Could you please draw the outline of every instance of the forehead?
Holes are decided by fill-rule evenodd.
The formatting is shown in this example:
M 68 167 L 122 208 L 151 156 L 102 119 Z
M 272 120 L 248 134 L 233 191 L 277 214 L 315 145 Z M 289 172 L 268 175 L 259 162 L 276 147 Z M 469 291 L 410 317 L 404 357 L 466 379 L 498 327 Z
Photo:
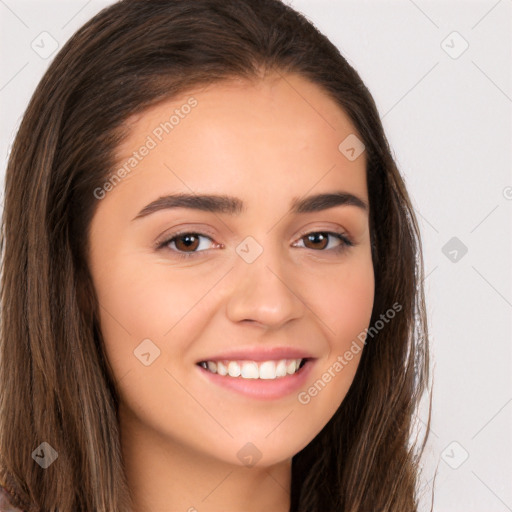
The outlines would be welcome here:
M 347 188 L 367 201 L 365 153 L 351 162 L 338 147 L 348 137 L 359 136 L 348 115 L 318 86 L 296 74 L 276 74 L 255 82 L 236 79 L 216 83 L 190 90 L 178 96 L 160 103 L 128 119 L 129 135 L 116 150 L 117 167 L 125 166 L 126 171 L 115 194 L 135 192 L 140 196 L 145 190 L 168 187 L 186 192 L 203 191 L 223 193 L 229 190 L 249 196 L 273 195 L 275 198 L 304 195 L 311 189 Z

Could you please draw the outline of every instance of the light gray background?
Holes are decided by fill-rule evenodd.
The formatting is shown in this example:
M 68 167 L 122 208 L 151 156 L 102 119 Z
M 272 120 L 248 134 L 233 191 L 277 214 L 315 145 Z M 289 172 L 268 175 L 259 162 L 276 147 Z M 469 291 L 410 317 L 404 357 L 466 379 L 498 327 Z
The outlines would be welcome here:
M 452 1 L 401 0 L 397 1 L 294 0 L 288 2 L 312 20 L 337 46 L 365 81 L 376 101 L 388 137 L 416 209 L 423 236 L 427 296 L 434 375 L 432 437 L 425 456 L 424 491 L 432 487 L 433 469 L 438 466 L 434 507 L 435 512 L 512 512 L 512 326 L 511 231 L 512 199 L 511 150 L 512 74 L 512 0 Z M 30 45 L 51 49 L 48 33 L 62 46 L 74 31 L 110 2 L 93 0 L 39 1 L 0 0 L 0 94 L 1 118 L 0 133 L 1 175 L 3 180 L 9 147 L 30 97 L 55 53 L 43 59 Z

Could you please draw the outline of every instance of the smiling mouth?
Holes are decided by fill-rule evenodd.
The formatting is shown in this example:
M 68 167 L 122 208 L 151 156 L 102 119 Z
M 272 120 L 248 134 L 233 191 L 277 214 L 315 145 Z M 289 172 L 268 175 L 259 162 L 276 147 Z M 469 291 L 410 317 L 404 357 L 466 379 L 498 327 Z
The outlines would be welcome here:
M 307 358 L 297 359 L 287 359 L 260 361 L 242 360 L 231 361 L 227 360 L 219 361 L 200 361 L 197 365 L 212 373 L 222 376 L 239 378 L 244 379 L 258 379 L 269 380 L 280 379 L 298 373 L 308 360 Z

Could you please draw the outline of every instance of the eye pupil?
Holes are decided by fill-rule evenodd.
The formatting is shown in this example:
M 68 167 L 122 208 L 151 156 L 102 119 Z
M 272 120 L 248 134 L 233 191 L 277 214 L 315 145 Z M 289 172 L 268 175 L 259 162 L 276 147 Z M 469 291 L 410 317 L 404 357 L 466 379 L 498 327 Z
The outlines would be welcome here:
M 308 241 L 314 242 L 313 243 L 313 244 L 317 244 L 320 242 L 325 242 L 329 239 L 328 238 L 325 233 L 319 232 L 315 232 L 317 233 L 310 233 L 307 237 Z M 321 248 L 325 248 L 325 244 L 321 247 Z M 317 248 L 319 247 L 315 247 L 313 248 Z
M 198 237 L 192 234 L 186 234 L 176 238 L 176 246 L 178 250 L 182 250 L 179 246 L 179 242 L 186 240 L 184 244 L 184 247 L 189 249 L 191 248 L 196 250 L 197 246 Z M 194 247 L 194 240 L 192 239 L 196 239 L 195 240 L 196 245 Z

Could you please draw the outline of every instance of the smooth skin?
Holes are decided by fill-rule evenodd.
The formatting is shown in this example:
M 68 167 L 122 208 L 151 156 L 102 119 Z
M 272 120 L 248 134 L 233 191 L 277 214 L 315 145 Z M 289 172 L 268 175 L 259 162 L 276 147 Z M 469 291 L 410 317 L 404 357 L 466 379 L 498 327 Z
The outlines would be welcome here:
M 89 265 L 100 306 L 100 322 L 107 353 L 121 396 L 119 413 L 123 454 L 136 512 L 158 511 L 207 512 L 287 512 L 290 504 L 291 458 L 310 442 L 335 413 L 352 383 L 362 352 L 357 353 L 306 405 L 298 400 L 298 391 L 308 390 L 327 371 L 369 325 L 374 300 L 374 279 L 371 253 L 368 210 L 347 204 L 312 213 L 288 214 L 292 199 L 315 194 L 343 191 L 356 195 L 368 205 L 365 153 L 351 162 L 337 147 L 348 135 L 357 133 L 347 115 L 318 86 L 295 74 L 274 74 L 254 83 L 232 80 L 202 87 L 161 103 L 127 121 L 132 131 L 116 152 L 120 167 L 151 137 L 159 143 L 123 179 L 100 199 L 91 225 Z M 244 348 L 258 346 L 281 346 L 303 348 L 316 358 L 306 386 L 282 398 L 271 400 L 254 399 L 211 383 L 195 363 L 209 356 L 235 347 Z M 237 215 L 181 208 L 161 210 L 133 220 L 146 205 L 163 195 L 181 193 L 231 195 L 243 201 L 246 209 Z M 154 130 L 192 97 L 198 102 L 160 142 L 154 137 Z M 244 260 L 235 249 L 250 235 L 264 250 L 251 264 Z M 178 230 L 202 235 L 196 243 L 188 245 L 178 239 L 157 250 L 154 243 L 170 238 Z M 332 231 L 344 233 L 354 244 L 336 252 L 342 241 L 333 236 L 315 241 L 304 234 Z M 133 352 L 147 339 L 158 355 L 147 367 Z M 250 468 L 238 454 L 250 442 L 262 457 Z M 183 252 L 196 253 L 187 259 L 178 258 Z

